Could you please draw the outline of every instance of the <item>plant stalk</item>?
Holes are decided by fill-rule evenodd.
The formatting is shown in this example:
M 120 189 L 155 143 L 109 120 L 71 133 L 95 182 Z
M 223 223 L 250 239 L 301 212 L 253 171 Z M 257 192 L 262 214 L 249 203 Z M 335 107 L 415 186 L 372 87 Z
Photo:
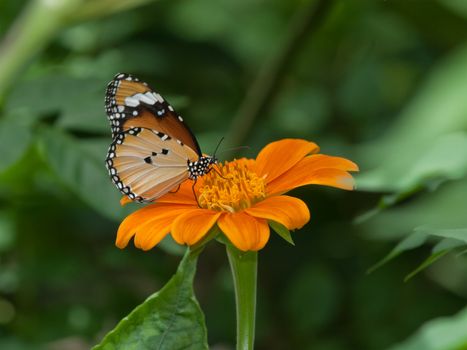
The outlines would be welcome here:
M 8 32 L 0 46 L 0 99 L 2 99 L 20 71 L 25 69 L 26 64 L 50 41 L 61 27 L 61 22 L 54 9 L 47 6 L 45 1 L 40 1 L 36 0 L 30 2 L 23 12 Z
M 257 272 L 257 252 L 243 252 L 237 249 L 232 244 L 226 244 L 226 248 L 234 284 L 235 291 L 237 326 L 237 341 L 236 350 L 253 350 L 254 346 L 255 328 L 256 306 Z

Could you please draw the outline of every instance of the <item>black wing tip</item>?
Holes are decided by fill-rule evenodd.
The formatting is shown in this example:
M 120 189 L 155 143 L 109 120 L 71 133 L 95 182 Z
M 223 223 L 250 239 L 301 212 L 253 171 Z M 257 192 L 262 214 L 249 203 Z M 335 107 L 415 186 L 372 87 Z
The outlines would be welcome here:
M 123 72 L 119 72 L 114 76 L 113 80 L 120 80 L 125 78 L 129 76 L 131 76 L 131 74 Z
M 140 79 L 129 73 L 119 72 L 114 77 L 112 81 L 124 80 L 128 80 L 138 82 L 140 82 Z

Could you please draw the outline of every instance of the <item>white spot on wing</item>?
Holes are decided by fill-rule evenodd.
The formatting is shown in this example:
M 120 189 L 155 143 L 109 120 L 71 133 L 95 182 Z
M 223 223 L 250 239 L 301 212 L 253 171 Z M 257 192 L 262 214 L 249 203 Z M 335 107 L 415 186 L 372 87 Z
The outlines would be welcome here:
M 153 93 L 149 92 L 144 93 L 146 94 L 139 93 L 129 96 L 125 98 L 125 103 L 127 106 L 134 107 L 138 106 L 141 102 L 148 104 L 153 105 L 157 102 L 157 100 Z
M 138 94 L 141 96 L 139 97 L 140 101 L 141 101 L 148 104 L 155 104 L 157 102 L 152 93 L 148 91 L 144 94 Z
M 125 98 L 125 105 L 129 106 L 130 107 L 135 107 L 139 105 L 140 103 L 139 99 L 135 98 L 136 95 L 132 96 L 130 96 Z
M 154 96 L 158 102 L 163 103 L 164 101 L 164 100 L 161 95 L 157 93 L 153 93 Z

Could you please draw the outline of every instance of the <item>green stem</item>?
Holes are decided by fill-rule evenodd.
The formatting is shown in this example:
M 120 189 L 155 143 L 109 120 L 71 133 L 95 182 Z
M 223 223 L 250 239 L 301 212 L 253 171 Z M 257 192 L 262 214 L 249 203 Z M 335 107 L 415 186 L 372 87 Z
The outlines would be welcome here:
M 3 40 L 0 44 L 0 103 L 16 78 L 27 66 L 30 61 L 43 50 L 58 33 L 65 27 L 71 24 L 109 14 L 145 4 L 154 0 L 32 0 L 14 23 Z
M 53 7 L 47 5 L 45 1 L 36 0 L 30 2 L 24 11 L 11 28 L 0 46 L 0 100 L 4 95 L 18 74 L 26 65 L 53 37 L 61 27 L 60 19 L 56 14 Z
M 252 350 L 254 345 L 255 327 L 256 305 L 257 267 L 257 252 L 241 252 L 232 245 L 227 243 L 226 248 L 234 283 L 236 302 L 237 328 L 237 350 Z

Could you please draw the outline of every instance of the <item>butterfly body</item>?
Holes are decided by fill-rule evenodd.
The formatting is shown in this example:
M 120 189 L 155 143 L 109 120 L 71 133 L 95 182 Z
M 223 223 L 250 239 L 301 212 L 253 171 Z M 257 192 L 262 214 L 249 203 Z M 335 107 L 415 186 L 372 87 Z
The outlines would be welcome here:
M 112 180 L 119 190 L 131 200 L 142 202 L 151 202 L 175 188 L 183 182 L 189 179 L 195 181 L 210 171 L 212 164 L 216 163 L 215 157 L 203 155 L 196 138 L 184 122 L 182 117 L 176 114 L 172 106 L 165 101 L 161 95 L 151 89 L 147 84 L 128 74 L 121 73 L 116 75 L 107 88 L 105 103 L 106 112 L 111 125 L 113 141 L 110 145 L 106 160 L 106 165 Z

